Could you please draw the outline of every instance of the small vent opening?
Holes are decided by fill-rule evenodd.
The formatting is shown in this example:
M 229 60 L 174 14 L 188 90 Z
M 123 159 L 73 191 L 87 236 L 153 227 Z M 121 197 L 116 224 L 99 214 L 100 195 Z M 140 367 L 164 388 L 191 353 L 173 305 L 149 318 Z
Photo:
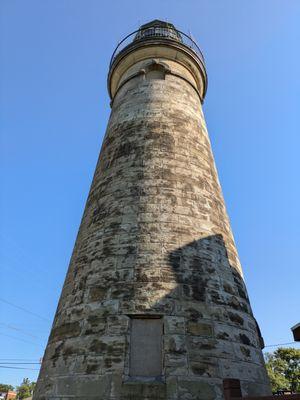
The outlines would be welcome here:
M 153 79 L 157 79 L 164 80 L 165 78 L 165 67 L 159 64 L 151 64 L 153 65 L 149 66 L 146 72 L 146 79 L 150 79 L 149 80 Z

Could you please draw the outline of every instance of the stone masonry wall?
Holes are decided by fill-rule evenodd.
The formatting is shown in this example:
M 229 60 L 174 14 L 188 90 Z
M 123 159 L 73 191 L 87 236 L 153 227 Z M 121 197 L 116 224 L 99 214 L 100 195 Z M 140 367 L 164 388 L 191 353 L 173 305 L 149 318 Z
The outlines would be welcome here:
M 225 377 L 241 379 L 243 395 L 269 394 L 269 387 L 260 346 L 256 323 L 252 314 L 215 167 L 198 93 L 188 82 L 176 75 L 176 65 L 172 62 L 171 71 L 162 79 L 147 80 L 144 74 L 131 79 L 120 88 L 113 102 L 111 115 L 69 268 L 41 369 L 34 400 L 56 399 L 153 400 L 212 400 L 223 399 L 222 381 Z M 163 353 L 165 384 L 128 383 L 129 315 L 162 315 L 164 320 Z

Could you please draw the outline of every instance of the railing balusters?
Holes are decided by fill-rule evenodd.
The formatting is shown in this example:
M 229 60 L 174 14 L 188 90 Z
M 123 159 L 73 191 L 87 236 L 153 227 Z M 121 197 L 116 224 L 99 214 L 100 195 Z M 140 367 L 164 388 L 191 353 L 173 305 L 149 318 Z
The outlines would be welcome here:
M 191 37 L 184 33 L 174 28 L 168 27 L 163 27 L 151 26 L 146 28 L 137 30 L 127 35 L 124 39 L 119 42 L 111 58 L 110 63 L 110 67 L 111 67 L 117 55 L 129 45 L 133 42 L 136 42 L 146 40 L 149 38 L 153 38 L 157 37 L 161 38 L 164 37 L 167 39 L 182 43 L 188 47 L 195 52 L 204 64 L 204 58 L 202 53 L 200 49 L 196 43 Z

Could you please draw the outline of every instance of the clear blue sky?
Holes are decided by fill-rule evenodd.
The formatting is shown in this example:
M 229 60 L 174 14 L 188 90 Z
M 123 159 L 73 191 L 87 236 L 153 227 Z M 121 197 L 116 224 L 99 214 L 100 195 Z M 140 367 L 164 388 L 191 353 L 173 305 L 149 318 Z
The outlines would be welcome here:
M 1 0 L 1 188 L 0 365 L 4 358 L 37 360 L 42 356 L 73 246 L 110 110 L 106 82 L 109 59 L 118 41 L 141 24 L 155 18 L 169 20 L 185 32 L 191 31 L 205 54 L 209 83 L 204 109 L 218 169 L 254 312 L 260 325 L 266 344 L 292 341 L 290 327 L 300 321 L 299 268 L 300 228 L 299 186 L 300 65 L 300 0 L 176 0 L 127 1 L 71 0 Z M 18 384 L 24 376 L 36 379 L 37 371 L 0 368 L 0 382 Z M 46 319 L 30 314 L 2 301 L 13 303 Z

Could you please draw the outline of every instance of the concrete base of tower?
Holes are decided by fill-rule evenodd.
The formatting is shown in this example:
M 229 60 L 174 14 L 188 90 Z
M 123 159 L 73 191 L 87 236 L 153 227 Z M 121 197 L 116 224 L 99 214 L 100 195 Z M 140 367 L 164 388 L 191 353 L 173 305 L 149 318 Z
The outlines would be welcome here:
M 55 381 L 51 380 L 45 380 L 44 385 L 39 385 L 42 390 L 42 395 L 35 391 L 34 400 L 64 400 L 68 399 L 85 400 L 225 400 L 222 379 L 196 378 L 188 376 L 173 376 L 167 377 L 164 383 L 158 383 L 124 382 L 122 375 L 112 374 L 99 376 L 92 375 L 89 377 L 85 376 L 61 377 Z M 269 386 L 265 384 L 261 384 L 247 381 L 241 381 L 242 394 L 245 396 L 267 396 L 271 394 Z

